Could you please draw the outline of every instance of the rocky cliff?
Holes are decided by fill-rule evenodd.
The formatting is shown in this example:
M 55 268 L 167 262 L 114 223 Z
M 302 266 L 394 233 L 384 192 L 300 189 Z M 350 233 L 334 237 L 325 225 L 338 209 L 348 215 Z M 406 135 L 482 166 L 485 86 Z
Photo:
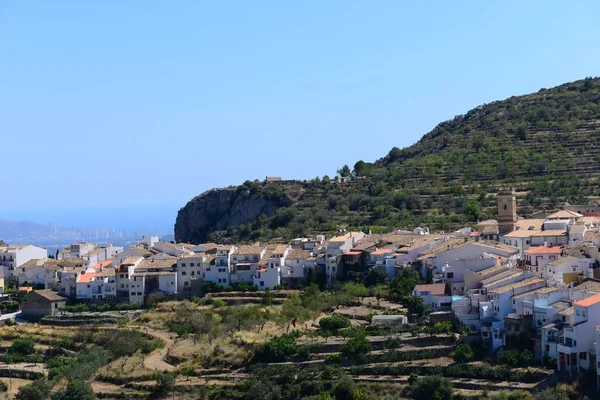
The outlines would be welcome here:
M 270 187 L 253 182 L 247 182 L 242 186 L 210 190 L 192 199 L 186 206 L 179 210 L 175 225 L 175 241 L 197 243 L 206 241 L 209 233 L 235 227 L 256 221 L 260 216 L 271 217 L 278 209 L 291 205 L 291 199 L 281 190 L 282 184 L 277 187 Z

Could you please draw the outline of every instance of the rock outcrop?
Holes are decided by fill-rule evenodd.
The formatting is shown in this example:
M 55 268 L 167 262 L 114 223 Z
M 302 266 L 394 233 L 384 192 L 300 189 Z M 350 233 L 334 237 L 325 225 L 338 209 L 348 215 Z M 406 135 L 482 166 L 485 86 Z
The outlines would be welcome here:
M 186 206 L 179 210 L 174 229 L 176 242 L 200 243 L 206 240 L 208 234 L 215 231 L 224 230 L 254 221 L 262 215 L 270 217 L 280 208 L 290 205 L 290 199 L 280 193 L 273 193 L 273 191 L 259 190 L 255 187 L 249 188 L 243 186 L 209 190 L 191 200 Z

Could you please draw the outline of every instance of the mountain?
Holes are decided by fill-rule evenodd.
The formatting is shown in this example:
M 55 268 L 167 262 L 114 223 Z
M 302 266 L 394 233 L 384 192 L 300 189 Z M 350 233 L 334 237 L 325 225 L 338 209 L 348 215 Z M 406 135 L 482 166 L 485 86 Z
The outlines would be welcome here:
M 238 241 L 263 240 L 336 231 L 343 228 L 383 231 L 395 227 L 408 227 L 424 224 L 434 228 L 446 230 L 495 215 L 494 191 L 503 186 L 515 186 L 518 192 L 519 212 L 524 215 L 555 207 L 564 202 L 581 203 L 600 194 L 600 78 L 587 78 L 534 93 L 482 105 L 437 126 L 413 145 L 402 149 L 394 148 L 384 157 L 374 163 L 356 162 L 353 169 L 348 168 L 338 171 L 342 176 L 352 174 L 350 182 L 326 177 L 305 181 L 265 182 L 247 181 L 241 186 L 212 190 L 194 198 L 179 211 L 175 226 L 176 241 Z

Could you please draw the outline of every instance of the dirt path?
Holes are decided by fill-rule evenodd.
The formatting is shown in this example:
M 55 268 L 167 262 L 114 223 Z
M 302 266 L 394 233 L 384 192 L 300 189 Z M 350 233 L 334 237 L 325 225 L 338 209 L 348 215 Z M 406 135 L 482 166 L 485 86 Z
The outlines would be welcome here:
M 144 360 L 144 367 L 149 370 L 153 371 L 168 372 L 175 371 L 176 367 L 164 361 L 164 360 L 168 353 L 169 349 L 173 346 L 174 342 L 169 333 L 147 328 L 142 328 L 139 330 L 161 340 L 165 343 L 164 347 L 155 350 L 148 355 Z

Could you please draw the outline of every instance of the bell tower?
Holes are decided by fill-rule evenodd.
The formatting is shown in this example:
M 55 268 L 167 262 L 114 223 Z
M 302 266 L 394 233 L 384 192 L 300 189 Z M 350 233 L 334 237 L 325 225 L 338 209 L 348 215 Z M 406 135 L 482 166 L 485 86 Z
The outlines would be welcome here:
M 516 207 L 516 197 L 514 188 L 501 188 L 498 192 L 497 196 L 498 214 L 497 218 L 498 222 L 499 234 L 501 235 L 512 232 L 516 229 L 517 216 Z

